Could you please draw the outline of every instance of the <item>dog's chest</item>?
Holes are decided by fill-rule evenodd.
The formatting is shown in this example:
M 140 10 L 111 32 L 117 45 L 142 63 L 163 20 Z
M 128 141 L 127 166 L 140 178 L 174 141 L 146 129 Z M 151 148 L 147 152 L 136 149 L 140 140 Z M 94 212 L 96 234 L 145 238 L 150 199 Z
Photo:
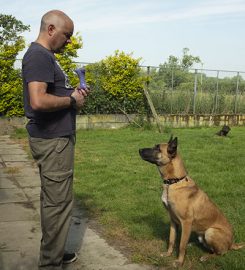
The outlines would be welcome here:
M 162 201 L 166 208 L 170 209 L 169 210 L 174 208 L 174 204 L 169 195 L 169 186 L 165 186 L 163 189 L 162 198 L 161 196 Z
M 162 197 L 162 201 L 167 208 L 169 206 L 168 199 L 168 192 L 167 188 L 164 188 L 163 191 L 161 199 Z

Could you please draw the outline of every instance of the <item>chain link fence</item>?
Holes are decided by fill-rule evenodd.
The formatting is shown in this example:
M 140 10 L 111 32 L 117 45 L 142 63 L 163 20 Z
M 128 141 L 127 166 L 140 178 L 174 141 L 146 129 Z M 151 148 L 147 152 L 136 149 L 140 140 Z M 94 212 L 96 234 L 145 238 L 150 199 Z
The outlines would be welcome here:
M 141 75 L 148 78 L 146 86 L 156 110 L 158 114 L 238 114 L 245 114 L 245 72 L 241 71 L 218 70 L 204 69 L 191 69 L 187 70 L 179 69 L 171 69 L 162 67 L 146 66 L 141 66 Z M 102 96 L 103 92 L 100 88 L 99 78 L 97 83 L 92 91 L 98 91 Z M 16 68 L 21 68 L 21 59 L 18 59 L 15 64 Z M 93 63 L 75 62 L 79 66 L 85 66 Z M 99 106 L 96 110 L 97 113 L 101 113 Z
M 142 67 L 149 77 L 147 88 L 150 94 L 156 110 L 159 114 L 245 114 L 245 82 L 244 78 L 245 72 L 220 70 L 198 69 L 191 69 L 187 71 L 176 69 L 166 69 L 159 67 Z

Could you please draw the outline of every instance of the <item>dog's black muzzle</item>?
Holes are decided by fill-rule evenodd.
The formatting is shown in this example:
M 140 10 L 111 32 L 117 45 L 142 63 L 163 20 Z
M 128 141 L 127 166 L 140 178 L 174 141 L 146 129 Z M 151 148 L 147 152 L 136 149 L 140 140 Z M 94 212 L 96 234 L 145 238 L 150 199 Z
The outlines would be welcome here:
M 154 152 L 156 151 L 151 148 L 142 148 L 144 149 L 139 149 L 139 153 L 142 159 L 151 163 L 156 164 L 157 164 L 156 158 L 155 155 L 156 153 Z

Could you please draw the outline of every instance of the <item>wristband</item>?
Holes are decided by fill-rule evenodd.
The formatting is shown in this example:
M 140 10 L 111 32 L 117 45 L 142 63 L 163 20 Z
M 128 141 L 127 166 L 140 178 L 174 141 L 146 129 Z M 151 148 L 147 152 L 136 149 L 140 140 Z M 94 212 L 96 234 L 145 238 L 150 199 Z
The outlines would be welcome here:
M 76 99 L 72 96 L 70 94 L 70 106 L 75 109 L 76 107 Z

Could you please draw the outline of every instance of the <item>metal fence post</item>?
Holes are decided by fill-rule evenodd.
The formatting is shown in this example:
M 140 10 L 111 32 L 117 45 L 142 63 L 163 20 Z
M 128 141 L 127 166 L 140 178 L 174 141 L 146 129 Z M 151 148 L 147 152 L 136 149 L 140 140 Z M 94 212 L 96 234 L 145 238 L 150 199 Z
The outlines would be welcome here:
M 149 90 L 149 86 L 150 82 L 149 77 L 150 79 L 150 66 L 147 66 L 147 83 L 146 81 L 147 86 L 147 90 Z
M 198 71 L 199 70 L 195 69 L 195 74 L 194 89 L 193 104 L 193 114 L 195 114 L 196 110 L 196 101 L 197 87 L 197 81 Z
M 172 67 L 171 70 L 171 96 L 170 111 L 171 115 L 173 112 L 173 96 L 174 82 L 174 71 Z
M 240 80 L 239 72 L 237 72 L 237 79 L 236 90 L 235 103 L 235 107 L 234 111 L 235 109 L 235 114 L 237 114 L 238 99 L 239 91 L 239 78 Z
M 219 69 L 217 72 L 216 83 L 216 87 L 215 102 L 215 107 L 214 112 L 217 113 L 218 103 L 218 96 L 219 82 Z

